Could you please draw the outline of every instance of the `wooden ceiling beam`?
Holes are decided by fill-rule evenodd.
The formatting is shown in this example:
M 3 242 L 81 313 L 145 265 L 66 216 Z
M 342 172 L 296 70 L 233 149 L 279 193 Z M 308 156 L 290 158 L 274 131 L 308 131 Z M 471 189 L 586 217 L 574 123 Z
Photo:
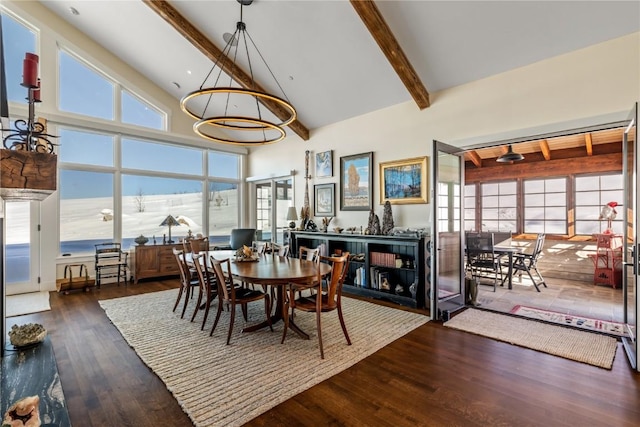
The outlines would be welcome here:
M 380 12 L 373 0 L 350 0 L 351 4 L 390 63 L 418 106 L 421 110 L 430 106 L 429 93 L 399 44 Z
M 593 146 L 591 133 L 585 133 L 585 139 L 586 151 L 588 156 L 592 156 L 593 154 Z
M 551 151 L 549 147 L 549 145 L 546 139 L 544 139 L 539 141 L 539 144 L 540 148 L 545 160 L 547 161 L 551 160 Z
M 482 166 L 482 160 L 477 151 L 473 150 L 471 151 L 465 152 L 465 157 L 474 164 L 477 168 L 481 168 Z
M 165 0 L 141 0 L 147 5 L 208 58 L 215 63 L 224 53 L 192 24 Z M 252 81 L 252 78 L 245 72 L 233 63 L 232 59 L 218 62 L 224 72 L 228 75 L 241 86 L 245 88 L 255 89 L 259 91 L 266 92 L 258 83 Z M 266 99 L 260 98 L 260 102 L 282 121 L 286 120 L 290 115 L 289 111 L 276 102 Z M 309 130 L 301 123 L 297 119 L 287 126 L 304 140 L 309 140 Z

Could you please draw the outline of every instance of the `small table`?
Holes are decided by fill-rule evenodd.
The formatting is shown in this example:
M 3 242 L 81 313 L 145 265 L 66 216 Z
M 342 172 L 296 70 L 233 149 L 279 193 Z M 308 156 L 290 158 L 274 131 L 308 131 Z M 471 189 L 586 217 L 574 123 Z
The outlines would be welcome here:
M 234 251 L 209 251 L 207 254 L 217 259 L 231 258 L 231 272 L 234 278 L 248 283 L 273 286 L 277 289 L 276 310 L 271 319 L 272 324 L 287 318 L 287 307 L 284 303 L 286 291 L 286 285 L 290 283 L 305 283 L 317 276 L 319 267 L 321 276 L 331 273 L 331 265 L 293 258 L 283 257 L 275 255 L 263 255 L 255 262 L 246 261 L 240 262 L 233 261 Z M 309 335 L 304 332 L 294 323 L 293 319 L 289 317 L 289 327 L 304 339 L 309 339 Z M 269 326 L 267 320 L 258 324 L 245 327 L 242 332 L 252 332 Z
M 508 289 L 512 289 L 512 284 L 513 262 L 513 255 L 516 253 L 520 253 L 521 249 L 517 247 L 509 246 L 494 246 L 494 253 L 500 256 L 507 255 L 508 259 Z

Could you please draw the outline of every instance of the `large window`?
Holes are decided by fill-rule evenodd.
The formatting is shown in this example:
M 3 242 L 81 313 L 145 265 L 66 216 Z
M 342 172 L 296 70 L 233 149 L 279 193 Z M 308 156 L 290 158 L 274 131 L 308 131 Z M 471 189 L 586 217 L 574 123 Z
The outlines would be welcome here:
M 2 12 L 2 24 L 5 67 L 8 100 L 14 102 L 26 104 L 26 88 L 22 86 L 23 62 L 26 52 L 38 54 L 36 47 L 37 38 L 35 29 L 29 28 L 26 23 L 20 21 L 7 13 Z
M 607 226 L 606 220 L 601 220 L 600 215 L 604 206 L 611 202 L 623 204 L 623 181 L 622 174 L 609 174 L 605 175 L 598 175 L 582 176 L 576 177 L 575 184 L 576 205 L 575 210 L 575 220 L 576 234 L 591 234 L 603 232 Z M 616 218 L 612 224 L 612 228 L 615 233 L 623 234 L 622 207 L 618 207 Z
M 476 196 L 475 194 L 476 188 L 475 184 L 469 184 L 464 186 L 464 226 L 465 230 L 470 231 L 476 230 Z
M 123 88 L 116 82 L 111 80 L 91 66 L 64 50 L 59 50 L 59 106 L 60 110 L 107 120 L 117 120 L 124 123 L 161 130 L 166 129 L 166 114 Z
M 209 217 L 209 238 L 211 242 L 228 242 L 231 229 L 238 227 L 238 215 L 240 206 L 239 199 L 240 156 L 236 154 L 208 151 L 208 170 L 209 182 L 208 197 L 209 207 L 208 211 Z
M 567 182 L 567 178 L 558 178 L 556 179 L 546 179 L 528 180 L 524 181 L 524 233 L 567 234 L 567 197 L 566 192 Z
M 482 231 L 497 231 L 508 232 L 517 230 L 517 184 L 514 180 L 509 182 L 491 183 L 484 183 L 481 187 L 482 195 L 481 199 L 482 207 Z

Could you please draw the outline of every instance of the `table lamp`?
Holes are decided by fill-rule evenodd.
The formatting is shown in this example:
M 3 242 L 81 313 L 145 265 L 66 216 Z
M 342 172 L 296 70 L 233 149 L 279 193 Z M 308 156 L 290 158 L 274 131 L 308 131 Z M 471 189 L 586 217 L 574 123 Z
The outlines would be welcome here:
M 174 226 L 180 226 L 180 224 L 173 216 L 169 215 L 168 215 L 160 225 L 161 226 L 168 226 L 169 228 L 169 238 L 167 242 L 168 244 L 175 243 L 172 241 L 171 234 L 171 227 Z
M 291 206 L 293 207 L 289 207 L 287 212 L 286 219 L 287 221 L 291 221 L 289 225 L 290 229 L 294 229 L 296 225 L 295 221 L 298 220 L 297 212 L 295 207 Z

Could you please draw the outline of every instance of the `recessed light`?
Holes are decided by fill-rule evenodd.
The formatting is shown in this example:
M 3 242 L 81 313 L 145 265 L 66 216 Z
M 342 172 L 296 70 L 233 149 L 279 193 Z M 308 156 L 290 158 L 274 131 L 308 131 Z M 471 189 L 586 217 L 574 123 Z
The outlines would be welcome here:
M 72 15 L 78 16 L 80 14 L 78 10 L 77 9 L 73 7 L 69 7 L 69 10 Z
M 187 70 L 187 74 L 190 75 L 192 74 L 192 71 L 191 70 Z

